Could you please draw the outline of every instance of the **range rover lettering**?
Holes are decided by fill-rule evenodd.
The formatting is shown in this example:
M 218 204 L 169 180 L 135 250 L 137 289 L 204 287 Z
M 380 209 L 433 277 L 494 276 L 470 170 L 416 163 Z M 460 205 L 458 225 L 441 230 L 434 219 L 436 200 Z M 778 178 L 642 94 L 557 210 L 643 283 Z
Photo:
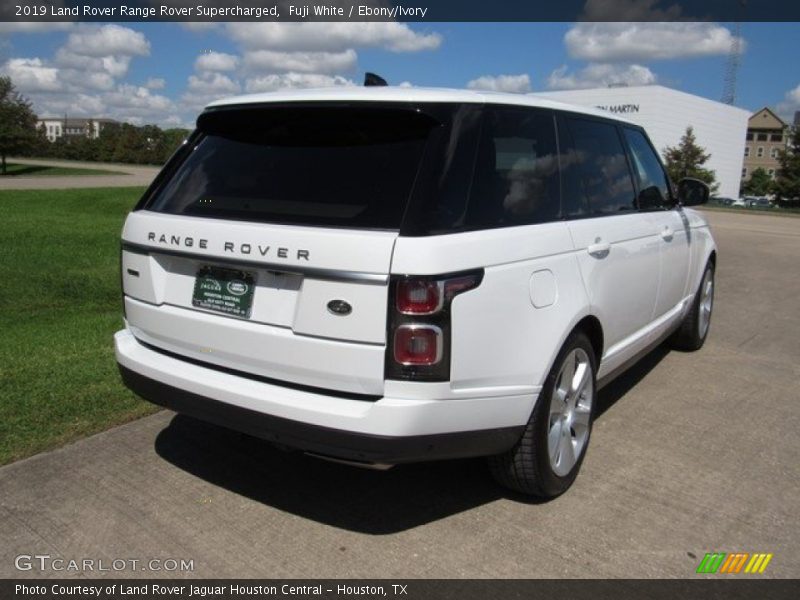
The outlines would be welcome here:
M 195 131 L 168 162 L 127 219 L 122 234 L 121 267 L 126 327 L 115 335 L 116 357 L 125 384 L 142 397 L 159 405 L 321 457 L 374 467 L 429 460 L 486 456 L 494 478 L 513 490 L 546 498 L 561 494 L 573 483 L 588 449 L 599 389 L 664 339 L 684 350 L 699 350 L 708 334 L 714 296 L 715 244 L 704 216 L 688 207 L 708 201 L 708 187 L 693 179 L 672 184 L 644 130 L 619 116 L 528 96 L 462 91 L 368 87 L 249 95 L 212 103 L 198 117 Z

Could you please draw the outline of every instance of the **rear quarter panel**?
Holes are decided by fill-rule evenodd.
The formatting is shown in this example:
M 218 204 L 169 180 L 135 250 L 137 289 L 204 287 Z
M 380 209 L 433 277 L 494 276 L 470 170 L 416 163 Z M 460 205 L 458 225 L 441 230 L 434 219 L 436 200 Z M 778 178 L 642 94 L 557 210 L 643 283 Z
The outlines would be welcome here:
M 562 222 L 420 238 L 401 237 L 397 239 L 391 272 L 396 275 L 443 274 L 479 268 L 485 269 L 480 287 L 455 297 L 452 307 L 451 388 L 455 392 L 491 393 L 535 391 L 543 382 L 561 345 L 573 326 L 588 313 L 588 301 L 581 280 L 570 234 Z

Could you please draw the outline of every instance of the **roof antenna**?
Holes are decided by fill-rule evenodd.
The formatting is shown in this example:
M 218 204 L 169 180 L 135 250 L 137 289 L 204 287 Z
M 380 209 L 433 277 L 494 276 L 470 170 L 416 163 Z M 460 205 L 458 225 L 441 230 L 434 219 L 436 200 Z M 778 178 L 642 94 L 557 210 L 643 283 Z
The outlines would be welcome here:
M 364 86 L 388 86 L 387 81 L 378 75 L 370 72 L 365 72 Z

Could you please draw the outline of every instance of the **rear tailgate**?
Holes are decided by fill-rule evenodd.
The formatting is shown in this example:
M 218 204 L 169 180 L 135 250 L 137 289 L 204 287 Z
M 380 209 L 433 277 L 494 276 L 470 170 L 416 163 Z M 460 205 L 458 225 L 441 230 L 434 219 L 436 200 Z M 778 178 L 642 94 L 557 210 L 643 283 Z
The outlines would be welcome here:
M 122 273 L 128 324 L 137 339 L 181 356 L 281 381 L 345 392 L 375 395 L 383 392 L 388 278 L 394 245 L 425 154 L 430 133 L 441 123 L 412 104 L 322 103 L 234 106 L 206 110 L 199 118 L 197 130 L 171 161 L 128 219 L 123 232 Z
M 128 324 L 138 339 L 161 349 L 201 361 L 281 381 L 353 393 L 382 394 L 383 388 L 388 276 L 396 232 L 277 225 L 171 215 L 142 210 L 130 214 L 123 230 L 122 275 Z M 244 315 L 198 303 L 197 277 L 211 268 L 236 275 L 254 288 Z

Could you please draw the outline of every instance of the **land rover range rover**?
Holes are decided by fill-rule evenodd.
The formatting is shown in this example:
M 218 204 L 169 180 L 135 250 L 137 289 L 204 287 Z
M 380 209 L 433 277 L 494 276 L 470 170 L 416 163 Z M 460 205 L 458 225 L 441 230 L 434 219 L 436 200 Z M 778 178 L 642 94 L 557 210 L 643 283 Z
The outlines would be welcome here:
M 708 333 L 713 300 L 716 249 L 705 218 L 688 207 L 708 201 L 708 188 L 693 179 L 672 185 L 643 128 L 606 113 L 560 104 L 532 96 L 389 87 L 288 92 L 245 96 L 213 103 L 198 117 L 196 129 L 170 160 L 126 220 L 122 236 L 121 269 L 126 327 L 115 335 L 117 360 L 124 382 L 143 398 L 181 412 L 323 457 L 372 466 L 469 456 L 488 456 L 491 471 L 501 484 L 525 493 L 552 498 L 569 488 L 587 451 L 598 389 L 663 339 L 690 351 L 701 347 Z

